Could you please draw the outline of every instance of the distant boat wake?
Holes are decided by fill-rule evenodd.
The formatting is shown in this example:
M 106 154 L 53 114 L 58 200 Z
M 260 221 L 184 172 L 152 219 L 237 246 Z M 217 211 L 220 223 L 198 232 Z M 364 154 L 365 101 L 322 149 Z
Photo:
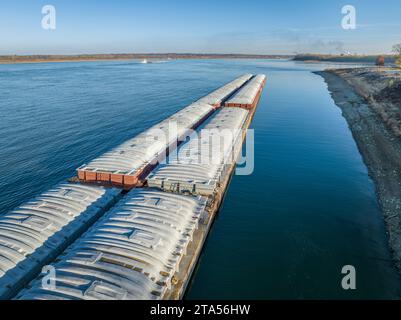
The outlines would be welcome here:
M 166 60 L 152 61 L 146 60 L 148 59 L 144 59 L 139 63 L 144 64 L 159 63 L 165 63 L 169 61 Z

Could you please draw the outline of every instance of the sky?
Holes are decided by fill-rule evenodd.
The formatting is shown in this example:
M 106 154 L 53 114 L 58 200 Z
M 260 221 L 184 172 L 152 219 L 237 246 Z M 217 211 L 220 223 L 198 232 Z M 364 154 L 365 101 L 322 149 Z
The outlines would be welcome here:
M 231 53 L 264 54 L 325 53 L 352 53 L 367 54 L 390 53 L 393 45 L 401 42 L 401 0 L 383 0 L 379 1 L 367 0 L 234 0 L 144 0 L 140 1 L 116 0 L 111 1 L 93 0 L 0 0 L 0 54 L 55 54 L 110 53 Z M 55 30 L 42 29 L 42 8 L 47 4 L 55 7 Z M 342 8 L 346 5 L 352 5 L 355 9 L 356 24 L 354 29 L 343 29 L 342 24 L 343 17 Z

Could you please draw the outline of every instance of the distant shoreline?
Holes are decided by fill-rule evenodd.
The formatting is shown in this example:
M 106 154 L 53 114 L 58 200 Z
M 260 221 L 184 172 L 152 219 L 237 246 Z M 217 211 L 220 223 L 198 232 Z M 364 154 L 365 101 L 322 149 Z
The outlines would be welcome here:
M 0 65 L 13 64 L 32 64 L 47 63 L 51 63 L 72 62 L 85 62 L 106 61 L 123 61 L 134 60 L 134 59 L 124 58 L 104 59 L 100 59 L 94 58 L 92 59 L 69 59 L 49 60 L 26 60 L 10 61 L 6 61 L 0 60 Z
M 308 63 L 325 63 L 329 62 L 338 63 L 363 63 L 374 64 L 378 55 L 336 55 L 314 54 L 280 55 L 248 54 L 212 54 L 164 53 L 160 54 L 148 53 L 141 53 L 139 54 L 93 54 L 71 55 L 0 55 L 0 64 L 38 63 L 61 62 L 77 62 L 110 61 L 133 60 L 142 60 L 146 59 L 150 61 L 155 60 L 170 60 L 193 59 L 283 59 Z M 383 55 L 386 65 L 392 65 L 395 60 L 395 55 Z
M 286 55 L 257 55 L 235 54 L 95 54 L 91 55 L 6 55 L 0 56 L 0 64 L 36 63 L 61 62 L 75 62 L 98 61 L 129 60 L 167 60 L 190 59 L 292 59 L 294 56 Z

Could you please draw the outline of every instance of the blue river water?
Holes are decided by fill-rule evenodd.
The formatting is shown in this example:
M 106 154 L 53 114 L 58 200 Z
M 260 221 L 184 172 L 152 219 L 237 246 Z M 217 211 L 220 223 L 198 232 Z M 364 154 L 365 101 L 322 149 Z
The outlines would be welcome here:
M 135 61 L 119 61 L 0 65 L 0 215 L 63 180 L 74 175 L 76 168 L 170 115 L 219 86 L 244 73 L 266 73 L 268 80 L 251 127 L 255 130 L 255 169 L 252 175 L 233 177 L 224 202 L 210 233 L 186 294 L 186 298 L 233 299 L 247 298 L 260 299 L 288 299 L 311 298 L 327 299 L 396 298 L 401 296 L 401 282 L 392 264 L 385 229 L 376 198 L 374 187 L 344 118 L 331 98 L 323 79 L 311 72 L 328 66 L 280 60 L 174 60 L 163 63 L 141 64 Z M 341 286 L 343 265 L 353 265 L 356 270 L 356 290 L 344 290 Z

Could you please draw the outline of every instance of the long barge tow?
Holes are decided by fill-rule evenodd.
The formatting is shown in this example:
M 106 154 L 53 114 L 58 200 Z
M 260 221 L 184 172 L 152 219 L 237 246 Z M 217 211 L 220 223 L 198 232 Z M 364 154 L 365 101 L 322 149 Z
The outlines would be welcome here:
M 246 74 L 238 78 L 197 101 L 163 121 L 89 163 L 77 169 L 77 177 L 48 191 L 7 214 L 0 216 L 0 299 L 27 299 L 32 300 L 55 299 L 151 299 L 182 299 L 213 221 L 219 209 L 236 166 L 236 160 L 241 152 L 246 133 L 254 116 L 266 79 L 265 75 Z M 206 129 L 217 130 L 231 129 L 233 134 L 221 145 L 205 144 L 201 138 L 205 135 Z M 199 156 L 210 150 L 219 155 L 216 163 L 197 163 Z M 50 285 L 43 281 L 48 274 L 39 274 L 41 270 L 52 270 Z M 155 139 L 161 132 L 169 138 L 164 141 Z M 180 161 L 182 155 L 193 154 L 185 161 Z M 196 130 L 197 138 L 186 140 Z M 176 124 L 173 128 L 169 125 L 172 121 Z
M 179 272 L 175 275 L 174 282 L 171 289 L 166 293 L 165 298 L 169 300 L 178 300 L 183 298 L 190 282 L 197 263 L 208 235 L 211 227 L 224 199 L 228 186 L 235 171 L 236 164 L 233 161 L 229 166 L 227 173 L 223 180 L 217 188 L 208 208 L 207 212 L 193 236 L 193 240 L 189 245 L 186 254 L 179 267 Z M 266 82 L 266 77 L 263 77 L 260 86 L 252 100 L 247 104 L 240 106 L 250 110 L 242 127 L 242 134 L 240 142 L 240 147 L 233 156 L 233 158 L 237 159 L 242 149 L 242 145 L 246 137 L 247 131 L 254 117 L 262 92 L 264 86 Z M 228 106 L 227 102 L 224 106 Z

